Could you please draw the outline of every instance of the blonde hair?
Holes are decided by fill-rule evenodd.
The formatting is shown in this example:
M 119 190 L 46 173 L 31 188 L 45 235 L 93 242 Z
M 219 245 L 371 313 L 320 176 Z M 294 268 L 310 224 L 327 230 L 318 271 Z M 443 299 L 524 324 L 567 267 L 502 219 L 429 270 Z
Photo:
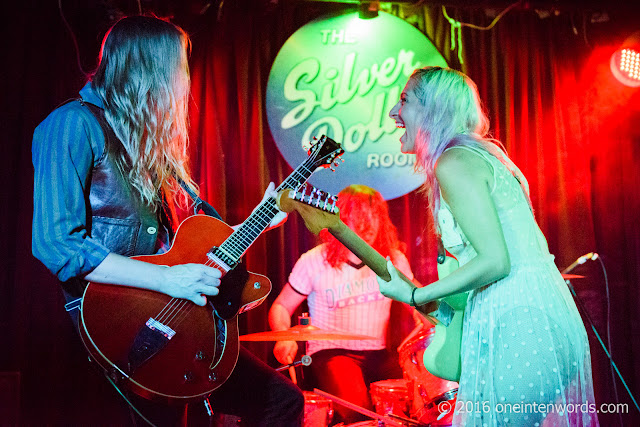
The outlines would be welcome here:
M 437 213 L 440 207 L 440 194 L 439 185 L 435 175 L 435 167 L 438 159 L 446 149 L 458 146 L 468 146 L 483 150 L 494 156 L 507 167 L 520 183 L 528 200 L 529 198 L 529 188 L 525 177 L 509 158 L 499 142 L 488 136 L 489 121 L 481 103 L 477 87 L 473 81 L 463 73 L 449 68 L 435 67 L 425 67 L 414 71 L 407 84 L 407 89 L 412 90 L 420 102 L 422 109 L 415 144 L 417 159 L 416 168 L 427 175 L 423 189 L 427 194 L 435 225 L 438 232 Z
M 189 75 L 186 55 L 190 45 L 189 37 L 180 27 L 155 17 L 135 16 L 124 18 L 114 24 L 104 38 L 101 51 L 99 65 L 92 79 L 92 85 L 104 103 L 106 119 L 122 143 L 124 150 L 113 147 L 108 147 L 120 169 L 145 204 L 157 207 L 161 199 L 160 190 L 164 189 L 167 196 L 173 191 L 183 195 L 182 200 L 187 201 L 187 197 L 178 184 L 179 179 L 195 190 L 197 187 L 191 178 L 187 160 Z

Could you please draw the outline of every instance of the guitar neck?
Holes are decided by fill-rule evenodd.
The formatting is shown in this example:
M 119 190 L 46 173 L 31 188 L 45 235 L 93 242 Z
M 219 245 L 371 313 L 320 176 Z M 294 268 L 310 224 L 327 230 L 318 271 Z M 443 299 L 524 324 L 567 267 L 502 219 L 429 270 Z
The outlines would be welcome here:
M 347 226 L 340 220 L 337 226 L 329 228 L 328 231 L 363 262 L 378 276 L 386 281 L 390 281 L 391 277 L 387 268 L 387 260 L 378 252 Z M 425 316 L 437 309 L 437 302 L 431 302 L 415 308 Z M 416 287 L 416 283 L 398 270 L 398 276 L 408 283 Z
M 378 252 L 368 244 L 359 236 L 348 227 L 340 220 L 339 225 L 328 230 L 331 234 L 352 252 L 372 270 L 379 276 L 386 281 L 392 280 L 387 268 L 387 260 Z M 399 271 L 399 276 L 409 283 L 414 283 Z
M 335 203 L 335 198 L 329 198 L 327 194 L 314 188 L 312 193 L 307 194 L 305 189 L 300 192 L 285 190 L 278 197 L 279 207 L 286 212 L 298 211 L 303 218 L 306 226 L 312 233 L 317 234 L 323 229 L 327 229 L 331 234 L 354 254 L 377 275 L 386 281 L 390 281 L 391 277 L 387 268 L 387 260 L 346 225 L 339 217 L 338 212 L 334 209 Z M 437 310 L 441 304 L 437 301 L 433 301 L 415 308 L 431 323 L 436 323 L 428 314 Z M 398 275 L 406 282 L 414 286 L 420 285 L 410 279 L 399 270 Z
M 274 198 L 269 197 L 259 205 L 245 221 L 221 244 L 220 249 L 224 254 L 230 258 L 231 263 L 237 263 L 247 250 L 267 227 L 279 211 Z M 311 159 L 308 159 L 295 169 L 278 187 L 276 191 L 282 190 L 286 188 L 297 188 L 309 178 L 313 172 Z

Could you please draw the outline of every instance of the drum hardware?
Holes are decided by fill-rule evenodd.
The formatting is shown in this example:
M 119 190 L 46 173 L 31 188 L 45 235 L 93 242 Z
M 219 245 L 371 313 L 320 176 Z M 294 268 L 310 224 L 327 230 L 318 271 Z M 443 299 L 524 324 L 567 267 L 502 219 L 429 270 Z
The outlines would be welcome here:
M 303 355 L 300 360 L 284 365 L 281 366 L 275 369 L 277 371 L 282 371 L 299 365 L 308 366 L 311 364 L 312 360 L 311 356 L 307 355 Z
M 299 324 L 288 329 L 279 331 L 267 331 L 243 335 L 239 337 L 239 341 L 299 341 L 304 342 L 318 340 L 376 340 L 377 338 L 369 336 L 353 334 L 341 331 L 330 330 L 326 330 L 316 327 L 311 324 L 311 319 L 306 312 L 299 318 Z M 294 367 L 300 364 L 307 366 L 311 363 L 311 358 L 305 355 L 299 363 L 288 360 L 289 364 L 277 369 L 278 371 L 288 369 L 290 378 L 294 384 L 297 384 L 297 379 Z
M 434 328 L 424 328 L 420 326 L 410 333 L 407 338 L 398 348 L 400 363 L 406 383 L 412 387 L 412 408 L 410 412 L 413 417 L 428 425 L 437 426 L 451 425 L 453 411 L 442 414 L 438 411 L 437 404 L 443 401 L 452 400 L 451 409 L 455 408 L 455 399 L 457 394 L 458 386 L 456 382 L 444 380 L 433 375 L 427 371 L 422 362 L 424 351 L 431 342 L 435 334 Z
M 353 334 L 345 332 L 321 329 L 310 324 L 308 325 L 297 325 L 285 330 L 279 331 L 271 331 L 259 332 L 240 336 L 240 341 L 303 341 L 326 340 L 374 340 L 378 338 L 369 336 Z
M 440 405 L 443 402 L 448 402 L 446 401 L 454 402 L 457 396 L 458 389 L 456 388 L 441 394 L 425 404 L 425 406 L 416 415 L 421 419 L 428 419 L 433 421 L 428 425 L 436 427 L 440 425 L 444 426 L 451 425 L 450 421 L 453 416 L 453 412 L 455 408 L 455 403 L 444 406 Z M 446 411 L 440 412 L 443 407 L 449 408 Z
M 314 393 L 327 398 L 334 402 L 360 413 L 377 421 L 379 426 L 401 427 L 406 426 L 414 426 L 427 427 L 429 426 L 419 421 L 399 416 L 394 414 L 382 415 L 351 403 L 345 400 L 316 388 L 315 387 Z

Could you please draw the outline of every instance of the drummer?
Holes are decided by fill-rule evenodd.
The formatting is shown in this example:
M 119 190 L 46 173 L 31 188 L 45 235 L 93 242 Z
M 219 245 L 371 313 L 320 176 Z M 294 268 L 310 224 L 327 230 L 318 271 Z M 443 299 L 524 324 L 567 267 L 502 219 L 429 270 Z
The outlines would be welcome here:
M 311 367 L 316 387 L 366 409 L 373 410 L 368 388 L 372 382 L 394 378 L 403 378 L 396 354 L 387 350 L 386 339 L 390 313 L 391 301 L 380 294 L 375 273 L 324 229 L 320 236 L 323 243 L 302 255 L 295 265 L 286 284 L 270 309 L 269 320 L 272 331 L 285 330 L 291 327 L 291 316 L 306 298 L 313 325 L 322 329 L 376 337 L 376 340 L 364 340 L 308 341 L 307 354 L 314 356 Z M 409 278 L 414 277 L 404 253 L 405 245 L 398 240 L 397 231 L 390 219 L 386 202 L 378 191 L 363 185 L 350 185 L 338 194 L 338 205 L 342 221 L 385 257 L 389 256 L 397 267 Z M 295 341 L 280 341 L 275 344 L 274 353 L 277 360 L 283 364 L 292 363 L 299 348 Z M 336 415 L 333 421 L 350 423 L 366 419 L 363 415 L 339 405 L 335 405 Z

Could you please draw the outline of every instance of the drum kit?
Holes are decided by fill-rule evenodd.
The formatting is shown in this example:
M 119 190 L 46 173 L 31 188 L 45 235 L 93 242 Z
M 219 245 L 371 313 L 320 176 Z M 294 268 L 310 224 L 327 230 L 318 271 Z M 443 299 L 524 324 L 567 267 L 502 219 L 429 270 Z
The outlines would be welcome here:
M 435 331 L 431 328 L 421 326 L 412 331 L 398 348 L 399 360 L 403 373 L 403 379 L 391 379 L 371 383 L 370 388 L 371 399 L 375 407 L 375 413 L 318 389 L 303 392 L 305 400 L 304 427 L 326 427 L 330 425 L 333 415 L 333 403 L 340 404 L 371 418 L 372 420 L 347 425 L 350 427 L 381 426 L 447 426 L 451 425 L 458 384 L 435 377 L 426 370 L 422 361 L 424 351 L 432 341 Z M 365 340 L 374 338 L 338 331 L 323 330 L 306 322 L 286 330 L 260 332 L 240 336 L 240 341 L 296 341 L 329 340 Z

